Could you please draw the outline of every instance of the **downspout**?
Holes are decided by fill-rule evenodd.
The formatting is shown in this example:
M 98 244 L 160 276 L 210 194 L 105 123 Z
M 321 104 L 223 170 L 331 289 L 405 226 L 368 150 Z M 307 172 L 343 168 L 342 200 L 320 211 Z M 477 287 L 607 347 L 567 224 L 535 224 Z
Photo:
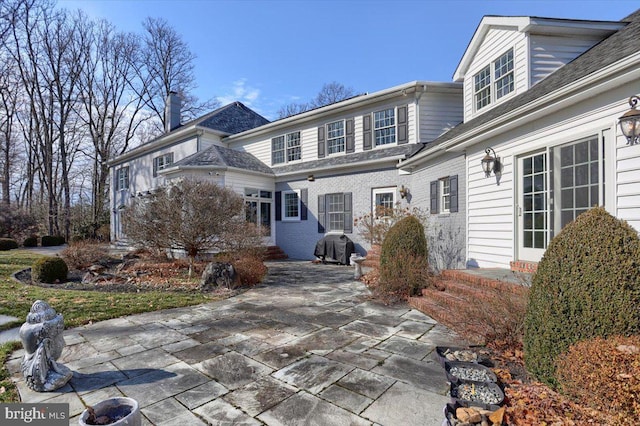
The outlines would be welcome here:
M 419 102 L 422 96 L 427 89 L 427 85 L 422 85 L 422 91 L 416 91 L 415 100 L 415 109 L 416 113 L 414 119 L 415 123 L 416 135 L 416 143 L 420 143 L 421 139 L 419 122 L 420 124 L 420 111 Z

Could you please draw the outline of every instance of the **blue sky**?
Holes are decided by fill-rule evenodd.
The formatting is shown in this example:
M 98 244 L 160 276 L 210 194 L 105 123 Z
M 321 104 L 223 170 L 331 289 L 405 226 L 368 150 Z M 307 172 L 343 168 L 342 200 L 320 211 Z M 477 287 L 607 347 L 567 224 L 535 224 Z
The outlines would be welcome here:
M 58 0 L 58 6 L 70 9 L 82 9 L 91 17 L 106 18 L 122 30 L 140 32 L 142 21 L 148 16 L 165 18 L 183 37 L 197 56 L 195 69 L 198 86 L 196 93 L 201 99 L 218 98 L 223 104 L 239 100 L 270 119 L 276 118 L 276 112 L 284 104 L 310 100 L 326 82 L 336 81 L 353 88 L 359 93 L 373 92 L 414 80 L 449 81 L 483 15 L 536 16 L 581 19 L 619 20 L 636 10 L 640 4 L 631 0 L 509 0 L 422 0 L 406 1 L 332 0 L 302 1 L 238 0 Z

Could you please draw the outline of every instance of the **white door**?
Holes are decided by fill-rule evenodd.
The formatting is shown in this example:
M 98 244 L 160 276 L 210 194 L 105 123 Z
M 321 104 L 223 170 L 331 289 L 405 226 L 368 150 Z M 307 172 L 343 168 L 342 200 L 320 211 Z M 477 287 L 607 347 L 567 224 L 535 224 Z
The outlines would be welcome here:
M 518 193 L 517 218 L 518 240 L 518 260 L 532 261 L 536 262 L 540 260 L 547 246 L 549 233 L 549 210 L 548 157 L 546 151 L 518 158 Z

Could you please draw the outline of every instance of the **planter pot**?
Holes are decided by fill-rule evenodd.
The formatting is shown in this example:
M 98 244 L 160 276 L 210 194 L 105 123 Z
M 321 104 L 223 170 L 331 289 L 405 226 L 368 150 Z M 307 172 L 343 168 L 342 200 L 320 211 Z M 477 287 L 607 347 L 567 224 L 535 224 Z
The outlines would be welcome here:
M 461 380 L 466 380 L 484 382 L 497 382 L 497 377 L 488 367 L 474 362 L 468 362 L 446 361 L 445 364 L 445 369 L 449 382 L 456 383 Z
M 112 420 L 108 423 L 98 422 L 91 422 L 89 410 L 85 409 L 79 420 L 79 426 L 91 426 L 97 424 L 105 424 L 109 426 L 141 426 L 141 416 L 138 402 L 135 399 L 123 397 L 117 397 L 104 400 L 93 406 L 94 414 L 96 419 L 105 416 Z
M 501 405 L 504 399 L 504 393 L 500 387 L 495 383 L 491 382 L 481 382 L 465 380 L 460 380 L 455 383 L 451 383 L 451 388 L 450 393 L 452 398 L 463 406 L 478 406 L 484 408 L 491 406 Z
M 435 351 L 438 361 L 444 369 L 446 362 L 458 361 L 461 362 L 471 362 L 483 364 L 489 367 L 494 367 L 489 357 L 483 352 L 481 347 L 453 347 L 437 346 Z

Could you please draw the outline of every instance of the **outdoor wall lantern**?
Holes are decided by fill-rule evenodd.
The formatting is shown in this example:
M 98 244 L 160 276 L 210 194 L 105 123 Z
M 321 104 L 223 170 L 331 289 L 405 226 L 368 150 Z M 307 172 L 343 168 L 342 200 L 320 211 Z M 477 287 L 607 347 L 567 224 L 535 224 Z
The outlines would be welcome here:
M 490 177 L 492 172 L 495 174 L 499 172 L 501 166 L 499 157 L 495 153 L 495 151 L 489 147 L 485 149 L 486 156 L 481 160 L 482 168 L 485 173 L 485 177 Z M 490 152 L 494 154 L 492 156 Z
M 401 198 L 404 199 L 408 196 L 410 190 L 403 185 L 402 185 L 399 191 Z
M 635 95 L 630 97 L 628 102 L 631 107 L 631 109 L 624 114 L 619 119 L 620 128 L 627 139 L 627 144 L 632 145 L 639 142 L 640 136 L 640 111 L 636 110 L 636 106 L 640 98 Z
M 313 174 L 309 174 L 311 175 L 308 175 L 307 179 L 310 183 L 311 182 L 315 181 L 315 178 Z

